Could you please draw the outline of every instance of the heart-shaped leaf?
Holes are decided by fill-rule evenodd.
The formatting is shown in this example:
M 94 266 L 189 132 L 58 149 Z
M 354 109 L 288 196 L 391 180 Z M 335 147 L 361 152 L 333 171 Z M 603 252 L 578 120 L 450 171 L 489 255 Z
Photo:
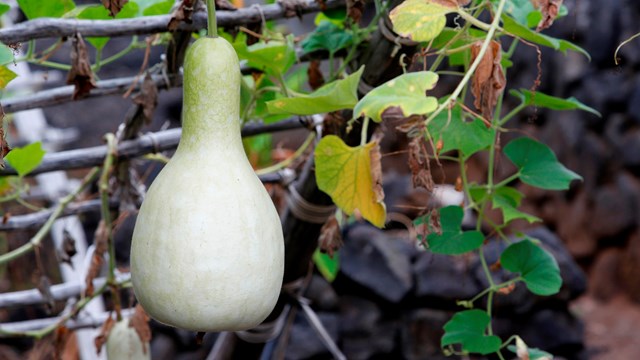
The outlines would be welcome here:
M 572 180 L 580 180 L 583 178 L 565 167 L 559 162 L 551 149 L 543 144 L 527 137 L 523 137 L 510 141 L 504 148 L 504 154 L 518 167 L 521 180 L 525 183 L 539 188 L 551 190 L 563 190 L 568 189 Z
M 490 200 L 493 205 L 493 209 L 499 209 L 502 211 L 504 224 L 506 224 L 515 219 L 523 219 L 531 223 L 541 221 L 541 219 L 535 216 L 523 212 L 518 209 L 520 205 L 521 201 L 524 196 L 521 192 L 514 188 L 506 186 L 502 186 L 495 189 L 492 193 L 488 193 L 487 189 L 482 187 L 474 187 L 470 189 L 471 197 L 477 202 L 483 201 L 487 197 L 491 197 Z
M 268 111 L 272 114 L 284 114 L 309 115 L 329 112 L 344 109 L 351 108 L 358 102 L 357 91 L 358 86 L 364 67 L 361 67 L 358 71 L 341 80 L 335 81 L 321 87 L 309 95 L 302 94 L 295 97 L 283 98 L 267 102 Z
M 305 53 L 309 53 L 318 50 L 326 50 L 331 54 L 333 54 L 339 50 L 348 47 L 353 41 L 353 35 L 350 31 L 340 27 L 330 21 L 323 21 L 311 34 L 302 41 L 301 45 Z
M 435 232 L 428 235 L 426 240 L 429 246 L 429 250 L 435 253 L 453 255 L 462 254 L 476 249 L 480 247 L 484 241 L 484 237 L 482 233 L 478 231 L 462 231 L 461 226 L 463 218 L 463 209 L 459 206 L 447 206 L 439 210 L 441 229 L 441 235 Z
M 461 344 L 464 351 L 486 355 L 497 351 L 500 349 L 502 342 L 498 336 L 492 335 L 484 335 L 491 320 L 489 315 L 485 311 L 474 309 L 472 310 L 467 310 L 456 313 L 444 326 L 445 333 L 441 340 L 441 346 L 446 346 L 456 344 Z
M 537 91 L 534 93 L 525 89 L 520 89 L 519 91 L 511 89 L 510 94 L 519 98 L 524 103 L 528 105 L 532 105 L 546 108 L 554 110 L 581 110 L 589 112 L 597 116 L 601 117 L 601 114 L 596 110 L 582 103 L 574 97 L 572 97 L 565 99 L 548 95 Z
M 428 125 L 428 129 L 431 136 L 437 141 L 442 141 L 443 148 L 439 152 L 444 153 L 451 150 L 460 150 L 466 158 L 483 149 L 488 148 L 491 144 L 493 138 L 489 129 L 485 126 L 483 122 L 477 119 L 471 122 L 464 121 L 462 117 L 462 112 L 459 106 L 455 106 L 450 112 L 444 111 L 437 115 Z
M 438 105 L 436 97 L 426 96 L 426 91 L 434 88 L 438 80 L 438 74 L 427 71 L 411 73 L 403 74 L 377 87 L 364 96 L 357 104 L 354 109 L 354 116 L 366 116 L 377 122 L 382 122 L 382 113 L 386 110 L 392 107 L 398 107 L 402 112 L 403 116 L 407 117 L 411 115 L 420 115 L 429 113 L 435 110 Z
M 29 173 L 41 163 L 45 153 L 41 146 L 41 142 L 35 142 L 21 148 L 14 148 L 3 158 L 15 169 L 19 176 L 23 177 Z
M 407 0 L 396 7 L 391 11 L 389 16 L 395 32 L 402 36 L 418 42 L 427 42 L 437 37 L 444 28 L 446 24 L 446 14 L 456 11 L 456 6 L 445 6 L 443 2 L 439 2 L 428 0 Z
M 500 258 L 500 262 L 503 268 L 515 273 L 519 273 L 529 290 L 533 293 L 539 295 L 552 295 L 558 292 L 562 284 L 559 267 L 552 255 L 542 248 L 531 241 L 527 239 L 522 241 L 512 244 L 504 250 Z
M 381 197 L 374 189 L 375 185 L 372 162 L 372 157 L 379 162 L 379 157 L 372 156 L 373 152 L 378 151 L 378 142 L 372 142 L 356 147 L 348 147 L 338 136 L 330 135 L 325 137 L 318 143 L 315 153 L 316 179 L 319 188 L 329 195 L 337 206 L 350 216 L 357 208 L 363 217 L 377 227 L 383 227 L 386 219 L 386 209 Z

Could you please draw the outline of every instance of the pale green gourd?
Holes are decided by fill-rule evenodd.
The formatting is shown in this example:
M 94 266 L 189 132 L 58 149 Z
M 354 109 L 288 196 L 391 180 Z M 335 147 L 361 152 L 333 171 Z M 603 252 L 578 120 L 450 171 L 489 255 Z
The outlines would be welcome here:
M 149 342 L 143 342 L 135 329 L 129 326 L 129 318 L 123 319 L 115 323 L 109 332 L 106 345 L 107 360 L 151 360 L 151 352 Z
M 131 276 L 136 297 L 149 315 L 159 322 L 188 330 L 205 332 L 242 330 L 254 327 L 263 321 L 273 309 L 280 293 L 284 268 L 284 245 L 281 224 L 272 201 L 247 160 L 240 137 L 239 107 L 241 75 L 237 56 L 232 46 L 224 39 L 217 37 L 202 37 L 193 43 L 187 51 L 184 66 L 183 131 L 177 151 L 151 185 L 138 215 L 131 247 Z

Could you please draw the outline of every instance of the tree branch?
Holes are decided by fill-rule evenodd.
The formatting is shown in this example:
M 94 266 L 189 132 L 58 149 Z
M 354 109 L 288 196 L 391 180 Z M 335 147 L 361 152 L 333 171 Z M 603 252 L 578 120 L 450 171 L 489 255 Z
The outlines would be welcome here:
M 160 16 L 151 16 L 128 19 L 108 20 L 88 20 L 41 18 L 27 21 L 5 29 L 0 29 L 0 42 L 7 44 L 13 44 L 41 38 L 50 38 L 69 37 L 79 33 L 84 37 L 108 37 L 149 34 L 166 32 L 171 15 L 162 15 Z M 217 12 L 218 27 L 228 27 L 245 24 L 259 22 L 263 19 L 270 20 L 296 16 L 296 13 L 307 13 L 321 11 L 321 3 L 314 0 L 303 0 L 295 5 L 297 12 L 279 4 L 274 4 L 244 8 L 233 11 L 221 11 Z M 179 30 L 190 31 L 197 31 L 206 27 L 206 12 L 193 13 L 193 24 L 180 23 Z M 326 9 L 332 9 L 344 6 L 344 0 L 330 0 L 324 3 Z

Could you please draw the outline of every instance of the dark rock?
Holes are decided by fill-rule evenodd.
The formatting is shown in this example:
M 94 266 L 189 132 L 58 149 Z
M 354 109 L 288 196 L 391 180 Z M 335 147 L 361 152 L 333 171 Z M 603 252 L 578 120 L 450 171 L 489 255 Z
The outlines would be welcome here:
M 637 213 L 637 205 L 634 198 L 629 196 L 629 194 L 624 192 L 617 184 L 608 184 L 598 189 L 594 198 L 594 208 L 590 228 L 596 237 L 612 237 L 618 235 L 635 224 Z
M 440 346 L 440 340 L 444 333 L 443 327 L 446 322 L 451 318 L 451 314 L 443 311 L 427 309 L 418 309 L 407 313 L 402 330 L 402 354 L 404 359 L 411 360 L 427 359 L 438 360 L 450 359 L 444 355 Z
M 559 237 L 563 240 L 568 250 L 574 258 L 587 258 L 592 256 L 597 250 L 597 239 L 589 229 L 592 214 L 591 207 L 588 200 L 589 193 L 581 189 L 569 204 L 563 200 L 557 201 L 550 205 L 556 209 L 555 219 L 558 220 L 556 226 Z
M 340 302 L 341 333 L 349 335 L 370 335 L 376 323 L 380 321 L 382 314 L 380 308 L 373 302 L 366 299 L 352 296 L 341 296 Z
M 602 4 L 597 2 L 581 2 L 581 4 L 589 7 L 588 16 L 588 21 L 584 20 L 590 27 L 595 26 L 599 28 L 603 28 L 602 31 L 593 31 L 593 27 L 584 29 L 585 43 L 586 50 L 590 53 L 594 64 L 601 67 L 608 67 L 614 64 L 612 55 L 619 41 L 619 35 L 622 30 L 620 24 L 619 18 L 622 11 L 620 0 L 612 0 L 607 2 L 607 6 L 602 6 Z
M 636 230 L 630 237 L 626 248 L 623 252 L 620 258 L 619 269 L 618 273 L 620 278 L 621 284 L 624 290 L 629 296 L 633 300 L 640 303 L 640 281 L 638 281 L 638 274 L 640 274 L 640 231 Z
M 416 249 L 404 240 L 395 240 L 389 237 L 382 231 L 367 224 L 357 224 L 346 231 L 345 244 L 341 251 L 341 265 L 340 272 L 347 277 L 362 286 L 366 287 L 385 300 L 396 304 L 405 297 L 413 285 L 411 266 L 411 258 Z
M 640 169 L 640 127 L 629 131 L 624 134 L 621 140 L 620 147 L 622 150 L 620 154 L 622 163 L 624 166 L 635 169 Z
M 330 354 L 326 347 L 301 311 L 296 316 L 290 332 L 290 338 L 285 353 L 285 359 L 296 360 L 324 358 L 331 359 Z M 340 319 L 337 314 L 324 312 L 318 312 L 317 314 L 325 329 L 333 340 L 337 342 L 340 323 Z
M 328 281 L 321 276 L 314 274 L 311 279 L 309 284 L 305 292 L 305 297 L 311 301 L 315 309 L 324 310 L 333 310 L 338 307 L 339 299 L 337 294 Z
M 609 248 L 600 252 L 596 258 L 590 270 L 589 293 L 595 298 L 599 300 L 605 301 L 610 299 L 620 291 L 620 281 L 618 271 L 622 251 L 617 248 Z
M 467 299 L 473 297 L 483 289 L 480 284 L 472 275 L 472 270 L 470 262 L 466 258 L 436 254 L 426 251 L 419 254 L 413 268 L 416 284 L 415 295 L 419 298 L 425 298 L 443 300 L 444 302 L 454 304 L 456 300 Z
M 151 356 L 152 359 L 165 360 L 171 360 L 175 358 L 178 350 L 176 345 L 172 338 L 167 335 L 157 331 L 154 335 L 150 344 Z
M 346 357 L 351 360 L 382 359 L 386 359 L 399 358 L 395 355 L 396 349 L 396 341 L 399 331 L 399 323 L 395 321 L 384 321 L 376 324 L 370 331 L 370 335 L 365 336 L 352 334 L 342 336 L 342 349 Z

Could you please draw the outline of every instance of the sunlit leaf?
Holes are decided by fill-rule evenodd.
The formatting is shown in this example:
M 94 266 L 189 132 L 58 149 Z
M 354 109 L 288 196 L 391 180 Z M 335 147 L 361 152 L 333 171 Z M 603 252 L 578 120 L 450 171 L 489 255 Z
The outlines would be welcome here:
M 0 3 L 0 16 L 4 14 L 5 13 L 10 10 L 10 6 L 9 5 L 4 3 Z
M 26 175 L 36 168 L 42 161 L 46 152 L 42 149 L 41 142 L 35 142 L 21 148 L 14 148 L 4 158 L 18 174 L 21 177 Z
M 0 89 L 4 89 L 8 84 L 10 81 L 17 77 L 17 74 L 11 70 L 6 66 L 0 66 Z
M 500 258 L 500 262 L 503 268 L 515 273 L 519 273 L 529 290 L 534 294 L 546 296 L 556 294 L 559 290 L 562 284 L 559 267 L 552 255 L 542 248 L 531 241 L 527 239 L 512 244 L 504 250 Z
M 58 18 L 76 7 L 73 0 L 17 0 L 20 7 L 29 20 L 41 17 L 47 17 Z
M 518 167 L 521 180 L 525 183 L 539 188 L 551 190 L 564 190 L 569 188 L 571 181 L 576 180 L 580 180 L 583 178 L 562 165 L 557 159 L 554 153 L 548 146 L 527 137 L 522 137 L 509 142 L 503 149 L 505 155 Z
M 440 209 L 439 208 L 441 229 L 441 234 L 434 232 L 428 235 L 426 240 L 429 246 L 429 250 L 435 253 L 453 255 L 462 254 L 476 249 L 480 247 L 484 241 L 484 237 L 482 233 L 478 231 L 462 231 L 461 226 L 464 214 L 463 209 L 459 206 L 448 206 Z
M 389 108 L 396 107 L 400 109 L 405 117 L 407 117 L 413 114 L 418 115 L 426 114 L 435 110 L 438 105 L 436 97 L 426 96 L 426 91 L 434 88 L 438 80 L 438 74 L 427 71 L 425 71 L 411 73 L 403 74 L 375 88 L 365 95 L 357 104 L 354 109 L 354 116 L 366 116 L 377 122 L 382 122 L 382 113 Z
M 318 50 L 327 50 L 331 55 L 341 49 L 348 47 L 353 41 L 353 35 L 351 31 L 337 25 L 330 21 L 324 21 L 302 41 L 301 45 L 306 54 Z
M 142 12 L 144 16 L 164 15 L 169 14 L 169 13 L 171 9 L 174 4 L 174 0 L 167 0 L 165 1 L 159 2 L 145 8 Z
M 601 117 L 601 114 L 596 110 L 582 103 L 574 97 L 572 97 L 565 99 L 545 94 L 537 91 L 534 93 L 525 89 L 511 90 L 510 94 L 519 98 L 524 103 L 528 105 L 532 105 L 546 108 L 554 110 L 581 110 L 589 112 L 597 116 Z
M 428 0 L 407 0 L 392 10 L 389 15 L 395 32 L 402 36 L 418 42 L 424 42 L 429 41 L 437 37 L 444 28 L 446 24 L 446 14 L 457 11 L 455 7 L 445 6 L 439 3 Z
M 474 309 L 472 310 L 467 310 L 456 313 L 444 326 L 445 333 L 441 340 L 441 346 L 445 346 L 457 344 L 461 344 L 464 351 L 486 355 L 498 351 L 502 343 L 500 338 L 494 335 L 485 335 L 488 326 L 491 320 L 489 315 L 483 310 Z
M 283 40 L 272 40 L 268 42 L 261 41 L 248 47 L 245 42 L 246 34 L 240 33 L 232 44 L 238 55 L 241 60 L 243 59 L 247 60 L 250 67 L 275 75 L 284 74 L 294 64 L 296 57 L 292 35 Z
M 328 282 L 334 282 L 339 270 L 339 252 L 333 254 L 333 257 L 316 249 L 313 255 L 313 260 L 318 270 Z
M 323 138 L 318 144 L 315 153 L 316 180 L 319 188 L 332 197 L 335 204 L 347 214 L 351 216 L 357 208 L 363 217 L 377 227 L 383 227 L 386 219 L 386 210 L 383 202 L 379 201 L 374 189 L 371 160 L 371 153 L 378 144 L 374 141 L 361 146 L 349 147 L 338 136 L 330 135 Z
M 78 19 L 95 20 L 109 20 L 114 18 L 109 15 L 109 11 L 102 5 L 93 5 L 85 7 L 77 16 Z M 136 16 L 138 13 L 138 4 L 134 2 L 128 2 L 115 17 L 117 19 L 131 18 Z M 109 37 L 89 37 L 85 39 L 97 49 L 102 49 L 110 39 Z
M 354 107 L 358 101 L 357 92 L 358 86 L 364 67 L 344 79 L 335 81 L 321 87 L 309 95 L 302 94 L 295 97 L 286 98 L 282 98 L 268 102 L 267 105 L 269 112 L 273 114 L 284 114 L 309 115 L 330 112 Z

